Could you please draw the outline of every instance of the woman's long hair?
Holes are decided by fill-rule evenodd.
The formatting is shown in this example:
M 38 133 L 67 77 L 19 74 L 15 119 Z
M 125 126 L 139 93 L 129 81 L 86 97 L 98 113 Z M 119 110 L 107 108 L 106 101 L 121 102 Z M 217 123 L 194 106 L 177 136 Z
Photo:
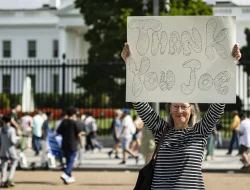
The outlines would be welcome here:
M 200 121 L 200 111 L 199 107 L 197 103 L 191 103 L 189 104 L 193 106 L 189 107 L 191 108 L 191 113 L 188 124 L 188 127 L 193 127 L 196 123 Z M 170 111 L 171 103 L 167 103 L 166 105 L 167 121 L 168 121 L 170 125 L 174 127 L 174 121 L 171 114 L 170 115 Z

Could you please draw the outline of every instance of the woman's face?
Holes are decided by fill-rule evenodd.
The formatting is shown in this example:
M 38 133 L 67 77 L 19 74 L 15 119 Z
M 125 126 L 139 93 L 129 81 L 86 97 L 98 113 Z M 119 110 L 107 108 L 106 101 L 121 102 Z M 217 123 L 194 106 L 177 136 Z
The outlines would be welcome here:
M 174 121 L 175 126 L 183 126 L 187 127 L 190 118 L 191 112 L 191 107 L 192 105 L 188 103 L 172 103 L 170 108 L 170 112 Z

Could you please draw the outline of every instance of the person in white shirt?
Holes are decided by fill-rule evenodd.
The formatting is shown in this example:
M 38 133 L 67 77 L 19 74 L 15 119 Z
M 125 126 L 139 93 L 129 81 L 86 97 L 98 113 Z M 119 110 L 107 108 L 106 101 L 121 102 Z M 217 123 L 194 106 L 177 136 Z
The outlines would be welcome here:
M 38 110 L 36 115 L 33 118 L 33 134 L 32 138 L 33 146 L 35 152 L 35 156 L 39 155 L 41 144 L 40 146 L 40 142 L 42 135 L 42 127 L 44 120 L 43 116 L 43 112 L 40 110 Z
M 243 113 L 240 113 L 239 116 L 241 120 L 241 122 L 239 128 L 238 127 L 237 132 L 240 136 L 240 153 L 242 157 L 244 164 L 242 168 L 241 169 L 249 168 L 250 166 L 250 164 L 248 158 L 248 154 L 247 154 L 250 147 L 250 119 L 246 117 L 247 116 Z
M 128 109 L 124 109 L 123 113 L 123 117 L 122 124 L 123 128 L 121 134 L 119 138 L 121 139 L 121 143 L 123 151 L 123 161 L 119 164 L 126 164 L 126 153 L 128 153 L 135 158 L 136 162 L 137 165 L 139 158 L 130 148 L 129 149 L 133 134 L 136 132 L 136 128 L 133 121 L 131 116 L 130 115 L 130 110 Z
M 97 135 L 98 127 L 95 119 L 92 114 L 92 112 L 86 112 L 86 116 L 83 122 L 84 124 L 87 135 L 86 138 L 86 143 L 85 147 L 86 151 L 88 151 L 90 147 L 93 152 L 94 150 L 94 148 L 98 148 L 100 152 L 102 148 L 101 142 L 100 144 L 97 139 Z
M 23 115 L 21 119 L 21 127 L 24 140 L 25 149 L 31 149 L 32 147 L 32 132 L 33 118 L 26 112 L 24 113 L 23 114 Z

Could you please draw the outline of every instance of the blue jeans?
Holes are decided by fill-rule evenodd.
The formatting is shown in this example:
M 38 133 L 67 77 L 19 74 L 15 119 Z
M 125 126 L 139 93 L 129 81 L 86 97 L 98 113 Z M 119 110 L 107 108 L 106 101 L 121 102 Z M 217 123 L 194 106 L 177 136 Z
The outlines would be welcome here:
M 231 154 L 233 150 L 235 142 L 236 144 L 236 146 L 239 151 L 239 138 L 237 133 L 234 129 L 233 131 L 232 136 L 230 143 L 229 150 L 228 148 L 228 153 L 230 153 Z
M 64 173 L 68 175 L 69 176 L 71 176 L 71 174 L 73 167 L 74 162 L 76 157 L 77 151 L 64 151 L 64 155 L 66 159 L 66 167 L 64 171 Z
M 33 135 L 32 140 L 34 151 L 37 153 L 35 154 L 39 154 L 40 150 L 40 146 L 41 148 L 40 143 L 41 137 L 36 137 L 38 136 Z

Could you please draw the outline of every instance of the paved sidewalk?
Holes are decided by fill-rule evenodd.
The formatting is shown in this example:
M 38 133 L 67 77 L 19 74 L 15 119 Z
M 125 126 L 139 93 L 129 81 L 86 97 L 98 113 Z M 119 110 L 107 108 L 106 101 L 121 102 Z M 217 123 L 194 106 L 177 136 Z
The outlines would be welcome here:
M 73 190 L 131 190 L 135 185 L 138 174 L 137 172 L 119 171 L 121 172 L 97 171 L 99 172 L 84 171 L 78 172 L 74 171 L 73 174 L 76 180 L 75 184 L 64 185 L 62 181 L 59 177 L 62 172 L 60 171 L 55 171 L 51 172 L 45 171 L 17 171 L 15 175 L 15 179 L 16 185 L 13 190 Z M 249 174 L 243 174 L 211 173 L 204 173 L 203 176 L 206 190 L 250 190 Z
M 137 165 L 135 163 L 135 159 L 128 159 L 126 165 L 119 165 L 120 159 L 109 158 L 107 153 L 111 148 L 102 148 L 101 152 L 97 151 L 85 153 L 84 158 L 83 165 L 75 167 L 75 170 L 94 171 L 127 171 L 125 170 L 132 171 L 138 171 L 144 164 L 144 160 L 142 156 L 143 155 L 139 155 L 140 159 Z M 219 172 L 240 173 L 243 171 L 239 169 L 243 166 L 240 160 L 240 156 L 236 156 L 237 150 L 233 151 L 232 156 L 226 155 L 227 149 L 219 149 L 221 150 L 215 149 L 215 159 L 212 161 L 203 161 L 202 166 L 202 170 L 206 172 Z M 40 168 L 40 160 L 41 160 L 40 156 L 34 156 L 34 152 L 30 150 L 31 151 L 25 151 L 25 155 L 27 156 L 27 160 L 29 164 L 33 162 L 37 162 L 36 163 L 37 168 Z M 120 152 L 120 158 L 122 155 Z M 77 161 L 76 164 L 77 166 Z

